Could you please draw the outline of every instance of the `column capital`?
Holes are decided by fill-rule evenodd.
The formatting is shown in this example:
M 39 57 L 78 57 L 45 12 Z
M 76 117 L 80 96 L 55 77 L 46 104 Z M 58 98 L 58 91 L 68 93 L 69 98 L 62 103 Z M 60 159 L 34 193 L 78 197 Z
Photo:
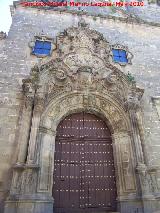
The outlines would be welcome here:
M 140 103 L 140 101 L 136 98 L 131 96 L 129 97 L 128 98 L 125 102 L 125 106 L 126 110 L 130 110 L 128 111 L 132 110 L 135 111 L 135 112 L 139 110 L 141 106 Z
M 129 111 L 131 110 L 136 111 L 140 109 L 141 108 L 141 104 L 140 101 L 143 95 L 144 91 L 144 89 L 140 88 L 135 85 L 134 84 L 131 88 L 131 89 L 129 93 L 125 102 L 125 106 L 126 110 L 130 110 Z

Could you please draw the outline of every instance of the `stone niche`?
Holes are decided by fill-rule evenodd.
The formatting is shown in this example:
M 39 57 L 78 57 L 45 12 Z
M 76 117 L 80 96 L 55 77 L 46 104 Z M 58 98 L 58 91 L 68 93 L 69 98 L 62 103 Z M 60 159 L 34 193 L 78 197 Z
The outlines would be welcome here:
M 23 93 L 24 97 L 22 114 L 20 115 L 22 120 L 18 133 L 19 137 L 17 150 L 18 150 L 17 162 L 14 168 L 10 194 L 6 202 L 5 213 L 29 213 L 49 213 L 53 213 L 54 198 L 52 196 L 53 177 L 56 128 L 60 121 L 66 116 L 72 113 L 83 111 L 90 112 L 98 115 L 104 119 L 109 127 L 112 134 L 118 196 L 117 198 L 118 206 L 117 212 L 126 213 L 142 213 L 145 205 L 146 212 L 151 213 L 154 207 L 148 202 L 151 201 L 157 202 L 154 196 L 151 187 L 151 180 L 146 168 L 144 154 L 145 146 L 144 144 L 143 125 L 141 121 L 141 100 L 144 90 L 136 86 L 135 81 L 123 73 L 119 65 L 112 64 L 111 45 L 103 37 L 103 35 L 91 29 L 82 19 L 77 27 L 71 27 L 58 35 L 56 41 L 57 48 L 55 52 L 56 57 L 45 63 L 32 68 L 30 78 L 23 80 Z

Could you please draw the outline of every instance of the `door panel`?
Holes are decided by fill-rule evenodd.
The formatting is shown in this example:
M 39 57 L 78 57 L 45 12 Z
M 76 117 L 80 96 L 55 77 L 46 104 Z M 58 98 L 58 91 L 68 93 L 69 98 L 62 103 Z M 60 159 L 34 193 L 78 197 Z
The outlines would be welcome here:
M 114 163 L 112 145 L 110 133 L 104 121 L 94 115 L 85 113 L 78 113 L 70 116 L 61 121 L 57 129 L 57 133 L 55 151 L 54 172 L 53 177 L 54 183 L 53 187 L 54 209 L 54 213 L 89 213 L 93 212 L 116 211 L 116 187 Z

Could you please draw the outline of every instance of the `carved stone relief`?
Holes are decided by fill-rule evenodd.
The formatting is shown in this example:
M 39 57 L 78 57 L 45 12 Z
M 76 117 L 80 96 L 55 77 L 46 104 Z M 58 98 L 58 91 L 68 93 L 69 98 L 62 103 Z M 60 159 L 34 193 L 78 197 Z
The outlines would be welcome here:
M 129 109 L 133 102 L 139 102 L 144 91 L 136 87 L 136 85 L 129 81 L 126 75 L 119 69 L 110 62 L 110 46 L 100 33 L 90 29 L 82 21 L 77 28 L 72 27 L 66 30 L 57 37 L 57 58 L 39 66 L 35 66 L 32 70 L 30 78 L 23 81 L 23 93 L 27 100 L 33 100 L 34 106 L 32 116 L 32 125 L 30 133 L 29 145 L 27 161 L 28 165 L 35 165 L 39 163 L 40 171 L 24 167 L 24 171 L 18 186 L 16 185 L 19 177 L 15 172 L 13 180 L 14 189 L 19 193 L 36 193 L 36 189 L 40 193 L 49 193 L 52 197 L 52 175 L 54 164 L 54 137 L 51 133 L 56 133 L 56 129 L 59 122 L 66 116 L 71 113 L 81 111 L 88 111 L 99 115 L 106 119 L 113 135 L 113 139 L 115 150 L 115 158 L 117 166 L 117 179 L 120 186 L 119 196 L 123 196 L 136 192 L 135 169 L 134 171 L 135 163 L 133 159 L 133 152 L 131 142 L 130 128 Z
M 131 139 L 128 133 L 127 132 L 123 132 L 121 133 L 117 133 L 114 137 L 118 152 L 116 153 L 118 162 L 119 162 L 118 167 L 119 172 L 118 173 L 120 176 L 121 181 L 122 185 L 122 189 L 124 193 L 131 192 L 135 192 L 136 190 L 136 183 L 135 178 L 134 165 L 132 160 L 133 156 L 133 154 L 131 146 Z
M 132 152 L 130 135 L 121 138 L 121 133 L 130 131 L 130 127 L 128 113 L 129 106 L 133 104 L 133 100 L 139 101 L 141 97 L 138 93 L 136 85 L 128 81 L 128 78 L 116 67 L 112 65 L 109 61 L 110 47 L 108 42 L 104 40 L 103 36 L 96 32 L 91 30 L 85 26 L 85 31 L 78 28 L 71 28 L 65 31 L 57 38 L 59 58 L 54 59 L 40 67 L 39 84 L 41 89 L 37 89 L 37 95 L 40 91 L 44 95 L 46 108 L 41 118 L 41 126 L 55 131 L 60 120 L 67 114 L 81 110 L 94 111 L 101 114 L 102 113 L 109 121 L 113 132 L 119 134 L 116 154 L 118 154 L 121 166 L 118 174 L 121 178 L 120 182 L 122 186 L 122 193 L 135 192 L 136 188 L 134 170 L 134 166 L 131 160 Z M 39 190 L 48 190 L 46 179 L 43 176 L 42 170 L 45 170 L 50 167 L 50 162 L 48 157 L 48 168 L 46 165 L 42 165 L 39 182 Z M 140 93 L 143 93 L 143 90 L 139 89 Z M 45 76 L 45 80 L 44 82 L 43 72 Z
M 82 94 L 76 94 L 70 93 L 70 94 L 58 97 L 54 100 L 54 104 L 50 102 L 50 105 L 46 112 L 48 117 L 47 119 L 46 114 L 42 116 L 42 120 L 41 126 L 48 126 L 48 118 L 51 119 L 50 126 L 46 127 L 49 129 L 50 128 L 56 129 L 59 122 L 63 117 L 69 113 L 77 112 L 80 110 L 85 110 L 101 114 L 109 120 L 111 127 L 112 125 L 113 131 L 117 136 L 114 138 L 116 150 L 116 157 L 120 170 L 117 177 L 120 177 L 119 183 L 120 181 L 122 188 L 121 196 L 124 193 L 132 193 L 136 191 L 135 179 L 134 166 L 131 159 L 133 159 L 131 145 L 131 140 L 129 134 L 128 136 L 129 128 L 128 121 L 127 117 L 123 117 L 123 108 L 118 108 L 111 102 L 105 98 L 100 96 L 96 94 L 91 93 L 88 95 Z

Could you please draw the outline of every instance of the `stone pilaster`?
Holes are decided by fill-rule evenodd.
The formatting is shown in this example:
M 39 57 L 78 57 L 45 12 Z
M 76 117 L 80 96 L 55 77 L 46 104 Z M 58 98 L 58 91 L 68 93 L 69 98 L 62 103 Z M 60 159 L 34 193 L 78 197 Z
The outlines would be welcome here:
M 149 173 L 148 173 L 146 165 L 142 164 L 141 165 L 139 164 L 136 169 L 138 174 L 141 186 L 142 194 L 143 205 L 144 211 L 146 213 L 150 213 L 154 212 L 156 205 L 157 202 L 153 194 L 152 193 L 152 181 Z
M 143 121 L 143 117 L 141 109 L 139 109 L 138 111 L 137 109 L 136 116 L 137 124 L 139 132 L 139 136 L 141 143 L 141 144 L 143 155 L 144 162 L 147 166 L 149 163 L 149 161 L 147 153 L 147 148 L 145 142 L 145 134 L 144 130 L 145 130 Z
M 151 166 L 148 168 L 148 172 L 151 178 L 152 184 L 152 190 L 156 198 L 160 198 L 159 185 L 158 187 L 157 176 L 157 171 L 159 170 L 159 166 Z
M 19 146 L 18 155 L 17 164 L 24 164 L 26 160 L 27 154 L 28 145 L 28 141 L 30 133 L 31 122 L 33 102 L 33 98 L 31 97 L 25 97 L 25 99 L 23 109 L 22 115 L 20 128 L 18 142 Z
M 134 150 L 135 150 L 136 163 L 144 163 L 144 158 L 142 148 L 139 132 L 138 126 L 137 117 L 136 113 L 140 106 L 139 100 L 137 98 L 133 92 L 128 98 L 127 103 L 126 101 L 126 105 L 129 115 L 130 119 L 131 133 L 133 141 Z
M 36 157 L 35 153 L 37 144 L 36 143 L 37 135 L 39 127 L 41 114 L 43 109 L 43 103 L 44 105 L 43 98 L 37 97 L 35 97 L 33 112 L 33 115 L 31 125 L 31 129 L 29 142 L 28 153 L 27 160 L 27 164 L 34 164 L 36 162 L 36 158 L 34 157 Z
M 51 196 L 52 196 L 53 175 L 54 165 L 54 161 L 55 143 L 56 131 L 49 129 L 45 127 L 40 127 L 39 134 L 41 134 L 41 142 L 40 161 L 40 168 L 38 184 L 38 192 L 41 192 L 46 193 Z

